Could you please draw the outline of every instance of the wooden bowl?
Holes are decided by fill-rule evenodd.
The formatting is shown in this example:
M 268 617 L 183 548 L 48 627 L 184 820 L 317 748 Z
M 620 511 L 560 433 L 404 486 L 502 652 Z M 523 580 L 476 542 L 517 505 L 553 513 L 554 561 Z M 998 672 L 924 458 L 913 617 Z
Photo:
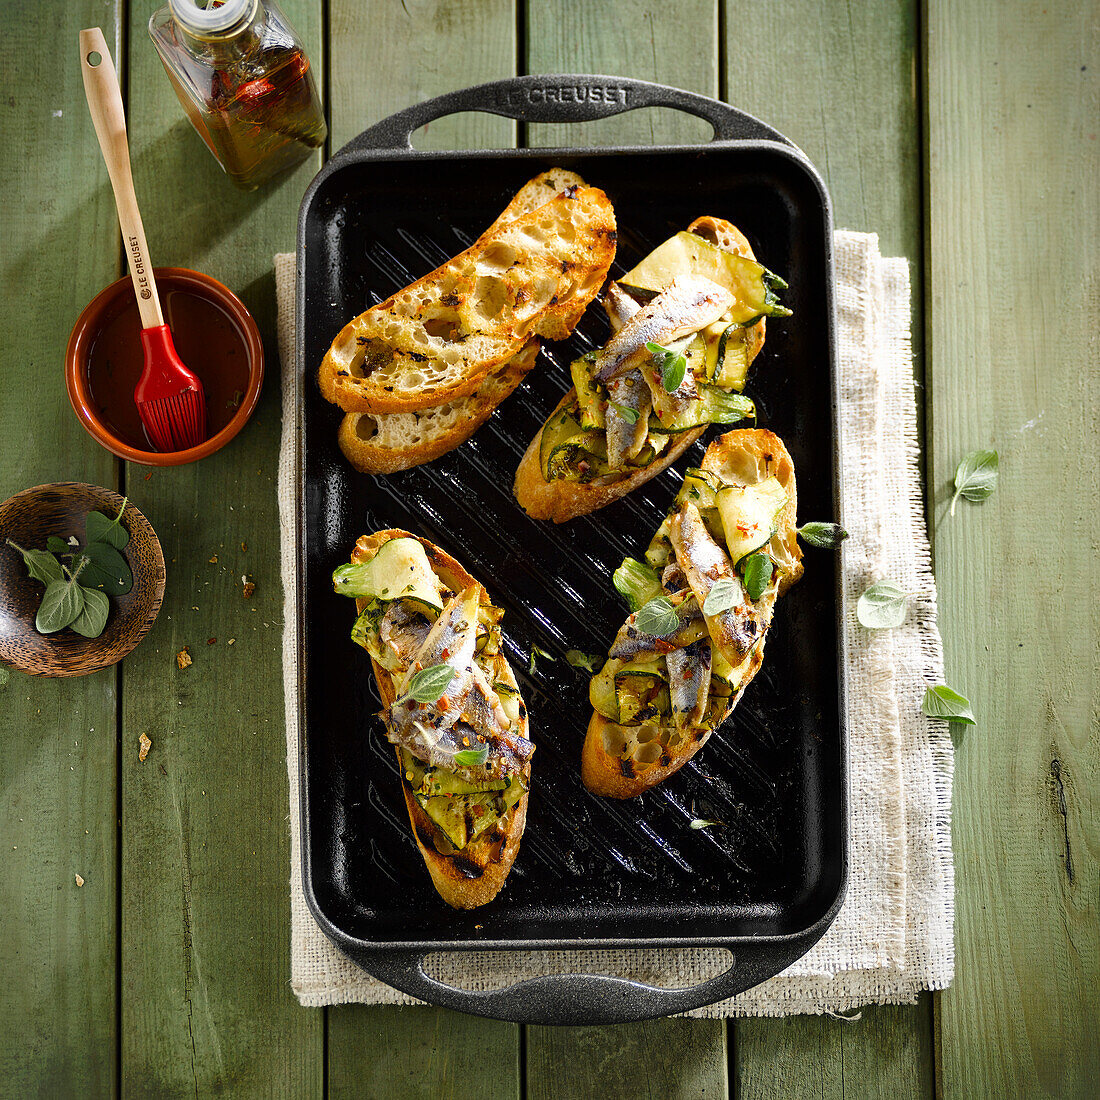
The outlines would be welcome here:
M 6 543 L 9 538 L 26 549 L 45 549 L 48 535 L 75 536 L 84 544 L 86 514 L 93 510 L 116 516 L 124 499 L 110 489 L 79 483 L 53 483 L 24 490 L 0 505 L 0 661 L 27 674 L 54 677 L 83 676 L 115 664 L 130 652 L 150 629 L 161 607 L 165 585 L 165 565 L 159 540 L 143 513 L 128 502 L 121 521 L 131 537 L 123 553 L 135 578 L 129 594 L 110 597 L 111 610 L 103 633 L 98 638 L 87 639 L 68 628 L 45 636 L 36 630 L 35 619 L 45 586 L 29 576 L 21 555 Z

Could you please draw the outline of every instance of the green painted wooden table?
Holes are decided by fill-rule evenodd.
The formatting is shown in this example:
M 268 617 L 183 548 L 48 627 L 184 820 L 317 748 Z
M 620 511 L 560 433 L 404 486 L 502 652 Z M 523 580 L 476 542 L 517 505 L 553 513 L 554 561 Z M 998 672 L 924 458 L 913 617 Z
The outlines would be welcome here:
M 255 196 L 231 188 L 183 118 L 144 30 L 153 3 L 121 0 L 0 0 L 0 497 L 43 481 L 80 479 L 127 491 L 159 531 L 170 570 L 166 604 L 149 638 L 118 668 L 71 682 L 8 677 L 0 690 L 0 1096 L 627 1097 L 813 1096 L 1086 1097 L 1100 1089 L 1100 738 L 1098 720 L 1098 412 L 1100 13 L 1096 2 L 1044 6 L 1030 0 L 884 0 L 863 6 L 820 0 L 528 0 L 283 0 L 322 74 L 333 149 L 383 115 L 441 91 L 516 73 L 587 71 L 639 76 L 718 96 L 770 121 L 805 149 L 832 188 L 837 224 L 880 233 L 884 254 L 909 256 L 915 283 L 915 368 L 922 383 L 925 473 L 949 680 L 972 698 L 980 723 L 959 737 L 955 794 L 958 973 L 952 990 L 904 1008 L 869 1008 L 856 1023 L 824 1018 L 732 1022 L 669 1020 L 609 1028 L 525 1028 L 421 1008 L 301 1009 L 289 989 L 287 788 L 280 674 L 281 609 L 274 482 L 279 419 L 278 381 L 271 377 L 255 420 L 229 448 L 199 465 L 153 472 L 113 461 L 76 425 L 61 380 L 65 338 L 82 305 L 123 270 L 111 195 L 83 97 L 76 52 L 78 28 L 103 26 L 128 94 L 134 173 L 156 262 L 201 268 L 235 288 L 258 318 L 274 363 L 272 253 L 293 248 L 297 203 L 320 158 Z M 704 140 L 703 125 L 652 110 L 578 128 L 516 125 L 481 114 L 438 122 L 416 140 L 425 148 Z M 950 478 L 963 452 L 988 445 L 1001 451 L 1001 483 L 994 498 L 946 520 Z M 189 644 L 195 666 L 179 673 L 172 655 Z M 239 597 L 243 572 L 258 586 L 250 603 Z M 137 760 L 141 733 L 154 740 L 148 761 Z

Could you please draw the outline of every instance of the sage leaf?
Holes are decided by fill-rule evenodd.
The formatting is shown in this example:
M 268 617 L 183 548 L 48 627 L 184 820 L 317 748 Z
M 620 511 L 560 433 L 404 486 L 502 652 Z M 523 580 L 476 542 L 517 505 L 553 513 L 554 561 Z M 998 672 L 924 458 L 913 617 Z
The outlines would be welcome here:
M 101 590 L 78 586 L 83 591 L 84 603 L 81 612 L 71 624 L 72 629 L 83 636 L 89 638 L 98 637 L 104 630 L 109 612 L 109 599 Z
M 954 516 L 956 503 L 960 495 L 971 502 L 979 502 L 988 498 L 993 492 L 997 482 L 999 470 L 998 452 L 991 450 L 976 450 L 967 454 L 957 466 L 954 479 L 955 491 L 951 501 L 949 515 Z
M 922 703 L 922 710 L 927 716 L 974 725 L 976 721 L 969 701 L 963 696 L 947 686 L 940 684 L 927 688 Z
M 37 549 L 25 550 L 8 540 L 9 545 L 11 545 L 21 553 L 30 577 L 47 585 L 52 582 L 63 580 L 61 565 L 53 553 Z
M 812 546 L 825 549 L 837 549 L 848 536 L 848 532 L 839 525 L 834 523 L 818 522 L 809 522 L 797 529 L 797 534 L 806 542 Z
M 610 402 L 610 407 L 614 409 L 619 416 L 629 425 L 636 425 L 640 415 L 638 410 L 615 402 Z
M 84 603 L 84 596 L 82 587 L 74 581 L 54 580 L 48 584 L 36 616 L 36 627 L 40 633 L 48 634 L 57 632 L 72 624 L 82 611 Z
M 129 565 L 117 549 L 107 543 L 97 542 L 89 542 L 75 561 L 78 566 L 83 561 L 81 581 L 86 587 L 98 588 L 110 595 L 123 595 L 129 592 L 133 585 L 133 577 Z
M 872 585 L 859 597 L 856 610 L 858 621 L 867 629 L 883 629 L 899 627 L 904 622 L 907 612 L 907 595 L 905 590 L 890 580 L 885 580 Z
M 645 604 L 635 615 L 635 627 L 640 633 L 656 637 L 662 637 L 675 631 L 679 625 L 679 619 L 669 600 L 663 597 L 656 597 Z
M 424 668 L 413 675 L 407 683 L 407 691 L 393 704 L 395 705 L 411 700 L 424 704 L 437 702 L 445 692 L 456 674 L 454 667 L 445 663 L 441 663 Z
M 113 520 L 102 513 L 94 511 L 87 514 L 86 521 L 86 542 L 91 543 L 95 542 L 104 543 L 121 551 L 127 546 L 130 538 L 129 534 L 121 524 L 121 518 L 126 506 L 125 499 L 118 514 Z
M 713 585 L 704 602 L 702 609 L 705 616 L 713 616 L 730 609 L 740 601 L 743 590 L 742 585 L 735 580 L 728 578 L 721 578 Z
M 568 649 L 565 655 L 565 659 L 572 667 L 594 673 L 596 669 L 597 663 L 601 660 L 600 655 L 592 654 L 588 654 L 576 649 Z
M 483 743 L 478 749 L 466 749 L 460 750 L 455 753 L 453 758 L 456 764 L 466 767 L 475 767 L 483 765 L 488 757 L 489 749 L 489 745 Z
M 47 550 L 52 553 L 58 555 L 72 554 L 73 548 L 68 541 L 58 536 L 52 535 L 47 538 Z
M 757 552 L 745 557 L 740 564 L 746 592 L 753 601 L 759 600 L 770 583 L 774 573 L 774 564 L 769 556 L 763 553 Z
M 536 670 L 536 658 L 541 657 L 551 661 L 557 661 L 556 657 L 540 647 L 536 645 L 532 645 L 529 661 L 529 673 L 533 674 Z

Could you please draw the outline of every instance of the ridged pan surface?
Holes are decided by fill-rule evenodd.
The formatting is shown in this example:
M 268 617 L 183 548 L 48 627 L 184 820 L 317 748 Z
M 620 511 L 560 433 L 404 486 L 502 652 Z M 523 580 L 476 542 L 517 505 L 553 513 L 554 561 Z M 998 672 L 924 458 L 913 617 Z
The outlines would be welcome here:
M 625 555 L 641 556 L 689 466 L 697 465 L 714 429 L 673 467 L 616 505 L 561 526 L 529 520 L 512 497 L 513 474 L 526 447 L 569 384 L 570 359 L 608 338 L 606 318 L 595 303 L 568 342 L 547 345 L 526 381 L 469 443 L 428 465 L 386 478 L 358 475 L 343 459 L 335 439 L 341 413 L 320 398 L 314 370 L 343 323 L 470 245 L 527 179 L 555 163 L 575 170 L 611 197 L 620 229 L 615 275 L 701 214 L 727 217 L 745 231 L 760 261 L 788 279 L 792 318 L 768 321 L 766 346 L 752 369 L 746 392 L 756 400 L 760 422 L 783 438 L 796 463 L 800 521 L 836 517 L 826 204 L 797 163 L 773 151 L 711 146 L 692 151 L 456 156 L 349 164 L 325 180 L 304 227 L 306 301 L 303 441 L 305 724 L 309 834 L 306 854 L 316 906 L 344 934 L 369 943 L 450 945 L 726 942 L 736 937 L 798 935 L 826 913 L 844 888 L 844 768 L 838 694 L 838 556 L 808 548 L 805 576 L 778 605 L 763 667 L 732 716 L 694 761 L 653 791 L 625 803 L 593 797 L 579 782 L 580 751 L 589 717 L 588 676 L 564 662 L 570 647 L 603 656 L 627 612 L 610 579 Z M 459 559 L 504 609 L 505 648 L 527 700 L 536 752 L 526 832 L 512 874 L 497 901 L 475 912 L 455 912 L 438 899 L 411 837 L 394 754 L 375 715 L 380 706 L 367 655 L 350 641 L 353 602 L 333 594 L 329 577 L 362 534 L 392 526 L 423 534 Z M 691 829 L 696 817 L 722 824 Z M 557 658 L 537 657 L 530 671 L 534 646 Z

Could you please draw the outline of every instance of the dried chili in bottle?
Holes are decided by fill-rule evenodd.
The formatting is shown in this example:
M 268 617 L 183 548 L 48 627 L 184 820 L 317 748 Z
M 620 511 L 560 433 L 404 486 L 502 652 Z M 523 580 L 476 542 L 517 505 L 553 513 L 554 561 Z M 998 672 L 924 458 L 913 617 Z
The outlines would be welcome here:
M 171 0 L 150 18 L 149 32 L 168 76 L 190 121 L 234 183 L 250 191 L 281 171 L 301 161 L 325 140 L 327 129 L 308 58 L 293 28 L 273 0 Z

